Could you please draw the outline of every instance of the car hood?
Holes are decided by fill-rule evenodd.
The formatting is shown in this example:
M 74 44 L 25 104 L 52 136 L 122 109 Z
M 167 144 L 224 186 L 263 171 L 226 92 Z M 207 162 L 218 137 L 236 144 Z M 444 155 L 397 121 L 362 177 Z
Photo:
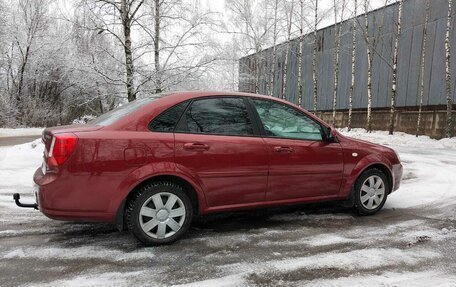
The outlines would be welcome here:
M 379 152 L 386 153 L 395 153 L 393 149 L 385 146 L 367 141 L 346 136 L 338 132 L 338 138 L 341 139 L 341 144 L 348 147 L 353 148 L 362 148 L 371 149 Z

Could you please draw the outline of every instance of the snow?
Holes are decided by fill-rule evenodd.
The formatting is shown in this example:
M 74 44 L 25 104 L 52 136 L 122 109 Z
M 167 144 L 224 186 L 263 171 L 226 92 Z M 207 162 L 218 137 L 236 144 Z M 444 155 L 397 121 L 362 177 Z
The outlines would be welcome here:
M 35 170 L 41 165 L 44 147 L 44 146 L 40 138 L 33 142 L 9 147 L 0 147 L 0 178 L 2 182 L 1 189 L 12 188 L 28 188 L 31 195 L 33 182 L 32 178 Z M 6 200 L 6 195 L 0 195 L 0 207 Z
M 397 132 L 392 136 L 388 135 L 388 131 L 376 131 L 369 133 L 363 129 L 353 129 L 349 132 L 345 129 L 341 129 L 340 132 L 348 136 L 361 139 L 391 147 L 399 153 L 404 169 L 403 179 L 399 191 L 392 193 L 385 205 L 386 208 L 403 208 L 433 204 L 440 204 L 450 200 L 454 202 L 456 199 L 456 182 L 454 176 L 456 173 L 456 137 L 438 140 L 432 139 L 427 136 L 421 136 L 417 137 L 406 133 Z
M 41 165 L 43 145 L 40 139 L 20 145 L 0 147 L 0 285 L 47 286 L 129 286 L 133 285 L 218 286 L 276 285 L 287 286 L 455 286 L 456 228 L 456 138 L 439 140 L 399 133 L 391 136 L 381 130 L 370 133 L 360 129 L 350 131 L 340 130 L 346 135 L 389 146 L 398 152 L 404 166 L 404 176 L 400 189 L 389 196 L 383 211 L 374 216 L 362 217 L 346 211 L 315 212 L 301 209 L 269 215 L 265 218 L 215 219 L 200 228 L 194 226 L 187 237 L 173 245 L 144 248 L 127 233 L 118 233 L 112 225 L 62 222 L 48 219 L 38 212 L 16 207 L 10 194 L 20 192 L 26 202 L 33 201 L 33 172 Z M 35 133 L 26 129 L 7 132 L 3 129 L 0 136 L 25 135 Z M 28 276 L 18 276 L 26 267 Z
M 416 137 L 416 136 L 401 132 L 395 132 L 394 135 L 389 135 L 388 131 L 373 131 L 369 133 L 365 129 L 357 128 L 348 131 L 347 128 L 343 128 L 338 131 L 347 136 L 364 140 L 383 145 L 394 147 L 422 148 L 433 149 L 451 149 L 456 150 L 456 137 L 440 139 L 441 140 L 432 139 L 428 136 L 423 136 L 423 135 Z
M 44 248 L 40 249 L 32 248 L 19 249 L 1 254 L 0 252 L 0 258 L 6 259 L 15 258 L 36 258 L 44 260 L 48 260 L 49 258 L 58 259 L 107 259 L 111 259 L 114 261 L 129 261 L 134 260 L 149 259 L 154 257 L 153 252 L 135 252 L 125 253 L 125 252 L 113 249 L 100 248 L 99 246 L 81 246 L 83 247 L 71 248 L 58 248 L 54 247 L 50 248 Z
M 386 272 L 379 275 L 369 276 L 353 276 L 334 279 L 315 280 L 305 285 L 308 286 L 316 286 L 320 287 L 331 286 L 339 286 L 362 287 L 368 286 L 372 287 L 399 286 L 403 287 L 428 286 L 456 286 L 456 275 L 451 275 L 449 276 L 443 272 L 433 271 L 428 271 L 424 272 L 405 272 L 401 273 L 397 272 Z

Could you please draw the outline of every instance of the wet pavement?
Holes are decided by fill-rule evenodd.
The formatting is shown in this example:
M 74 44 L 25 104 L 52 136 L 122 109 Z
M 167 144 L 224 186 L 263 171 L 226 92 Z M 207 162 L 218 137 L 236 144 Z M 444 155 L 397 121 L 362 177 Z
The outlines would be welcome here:
M 12 201 L 12 185 L 6 182 L 0 182 L 0 286 L 162 286 L 186 284 L 194 286 L 425 286 L 430 282 L 435 286 L 456 286 L 456 205 L 454 201 L 434 203 L 419 207 L 401 208 L 387 207 L 376 215 L 367 217 L 359 216 L 333 203 L 316 204 L 270 209 L 251 212 L 222 214 L 196 219 L 186 237 L 170 246 L 144 247 L 127 232 L 118 232 L 112 224 L 62 222 L 49 219 L 37 211 L 17 208 Z M 413 170 L 406 171 L 404 182 L 417 180 L 417 176 Z M 21 185 L 14 184 L 14 190 L 24 193 L 28 192 L 29 183 Z M 451 158 L 446 158 L 447 164 L 456 165 Z

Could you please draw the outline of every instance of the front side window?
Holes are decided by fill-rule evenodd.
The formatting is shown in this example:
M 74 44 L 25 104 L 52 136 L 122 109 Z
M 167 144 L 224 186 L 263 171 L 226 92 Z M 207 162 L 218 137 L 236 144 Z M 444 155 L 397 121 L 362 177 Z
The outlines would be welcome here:
M 254 99 L 252 101 L 256 110 L 258 113 L 264 127 L 267 136 L 273 137 L 308 140 L 322 140 L 321 126 L 310 118 L 297 110 L 287 105 L 268 100 Z
M 244 136 L 253 135 L 253 126 L 251 121 L 243 98 L 236 98 L 223 97 L 219 98 L 211 98 L 195 100 L 187 110 L 183 118 L 183 124 L 179 124 L 177 131 L 184 132 L 207 134 L 226 135 L 237 135 Z

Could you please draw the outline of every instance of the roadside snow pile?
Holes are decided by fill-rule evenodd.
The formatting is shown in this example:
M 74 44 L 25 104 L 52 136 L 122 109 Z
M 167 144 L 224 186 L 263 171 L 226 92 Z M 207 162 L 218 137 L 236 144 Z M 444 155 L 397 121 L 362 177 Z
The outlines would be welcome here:
M 384 145 L 399 146 L 415 147 L 422 148 L 424 147 L 429 148 L 445 148 L 456 149 L 456 137 L 450 138 L 445 138 L 440 140 L 432 139 L 428 136 L 417 136 L 401 132 L 394 132 L 394 135 L 389 135 L 387 131 L 373 131 L 369 133 L 365 129 L 357 128 L 353 129 L 349 132 L 347 128 L 342 129 L 338 129 L 338 131 L 347 136 L 364 140 Z
M 2 182 L 0 192 L 2 188 L 17 188 L 25 187 L 31 191 L 33 172 L 41 165 L 44 146 L 40 138 L 29 143 L 8 147 L 0 147 L 0 181 Z
M 5 137 L 11 137 L 30 136 L 36 136 L 34 135 L 40 136 L 44 128 L 13 128 L 15 129 L 9 128 L 0 128 L 0 138 Z
M 399 154 L 404 167 L 404 171 L 400 189 L 396 192 L 390 195 L 385 205 L 386 208 L 406 208 L 427 205 L 435 205 L 440 206 L 449 205 L 456 206 L 456 137 L 438 140 L 432 139 L 427 136 L 416 136 L 400 132 L 395 132 L 394 135 L 389 135 L 387 131 L 373 131 L 369 133 L 364 129 L 352 129 L 349 133 L 347 129 L 339 129 L 341 133 L 347 136 L 364 140 L 388 146 L 396 150 Z
M 86 115 L 82 116 L 78 118 L 73 120 L 72 124 L 76 125 L 77 124 L 85 124 L 92 120 L 96 118 L 96 116 L 90 115 Z

